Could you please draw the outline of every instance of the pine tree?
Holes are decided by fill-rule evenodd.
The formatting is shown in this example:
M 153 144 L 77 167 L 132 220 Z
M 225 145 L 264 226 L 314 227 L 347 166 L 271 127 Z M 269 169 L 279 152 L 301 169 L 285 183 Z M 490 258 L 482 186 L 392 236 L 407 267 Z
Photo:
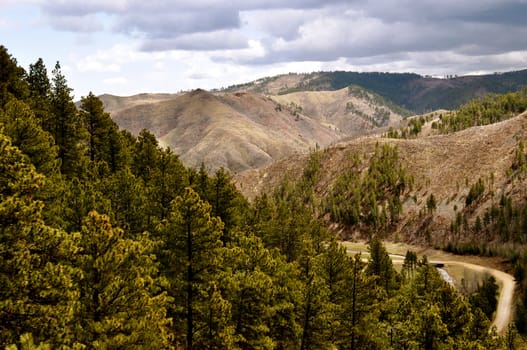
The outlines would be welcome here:
M 76 250 L 68 234 L 45 225 L 42 219 L 42 202 L 36 199 L 44 183 L 44 177 L 36 173 L 34 168 L 17 148 L 12 146 L 7 137 L 0 133 L 0 321 L 0 347 L 16 342 L 23 333 L 32 333 L 37 342 L 47 341 L 58 346 L 62 344 L 72 344 L 72 332 L 71 323 L 76 305 L 77 293 L 73 281 L 78 272 L 75 268 L 65 263 L 70 255 Z
M 28 93 L 28 88 L 26 83 L 24 80 L 26 73 L 24 69 L 18 66 L 17 60 L 11 56 L 3 45 L 0 45 L 0 109 L 3 109 L 6 104 L 12 99 L 26 100 Z
M 234 327 L 230 325 L 231 317 L 231 304 L 223 298 L 222 294 L 214 282 L 210 282 L 206 292 L 206 301 L 204 305 L 204 326 L 196 332 L 196 348 L 213 350 L 214 349 L 238 349 L 236 342 L 237 337 L 234 333 Z
M 213 215 L 217 216 L 221 219 L 225 226 L 221 241 L 225 244 L 230 240 L 231 231 L 235 229 L 240 223 L 241 219 L 241 215 L 240 211 L 245 204 L 232 182 L 230 175 L 224 168 L 217 170 L 212 178 L 211 189 L 211 197 L 208 202 L 212 204 Z
M 226 297 L 232 305 L 232 319 L 237 338 L 236 342 L 238 347 L 242 349 L 252 348 L 265 349 L 273 348 L 273 341 L 270 336 L 271 329 L 270 324 L 274 312 L 273 305 L 277 297 L 273 277 L 276 273 L 277 264 L 271 252 L 263 246 L 262 240 L 253 235 L 245 235 L 241 233 L 234 237 L 233 244 L 226 252 L 224 262 L 229 268 L 222 275 L 222 284 L 225 290 Z
M 397 288 L 397 273 L 394 268 L 391 260 L 387 252 L 380 239 L 375 236 L 371 241 L 369 246 L 370 258 L 366 269 L 366 273 L 376 277 L 376 284 L 384 289 L 387 293 L 391 293 L 393 289 Z
M 374 277 L 368 275 L 363 272 L 364 264 L 361 260 L 361 255 L 357 253 L 354 257 L 348 260 L 349 268 L 349 273 L 346 275 L 345 284 L 343 288 L 344 293 L 340 306 L 335 312 L 335 318 L 339 321 L 336 325 L 335 336 L 335 341 L 341 348 L 354 349 L 371 349 L 384 348 L 379 342 L 379 334 L 380 328 L 377 320 L 379 311 L 378 295 Z
M 90 212 L 83 224 L 78 241 L 79 252 L 73 258 L 73 263 L 81 268 L 83 274 L 79 282 L 80 296 L 80 310 L 76 316 L 77 340 L 90 348 L 101 349 L 154 349 L 169 348 L 171 336 L 170 321 L 166 316 L 166 308 L 169 300 L 166 292 L 162 292 L 158 275 L 158 267 L 153 254 L 154 242 L 144 235 L 135 240 L 126 238 L 124 231 L 112 226 L 107 216 Z
M 158 142 L 155 136 L 150 131 L 143 129 L 137 138 L 137 140 L 133 154 L 133 168 L 135 176 L 141 177 L 147 184 L 152 178 L 159 160 L 159 151 Z
M 58 174 L 60 165 L 58 158 L 58 150 L 51 135 L 42 129 L 38 121 L 29 106 L 21 101 L 13 99 L 5 105 L 5 114 L 0 114 L 0 122 L 4 124 L 4 133 L 10 137 L 14 145 L 20 149 L 24 154 L 28 156 L 31 162 L 36 168 L 37 171 L 47 176 L 52 176 Z
M 29 86 L 29 104 L 36 117 L 43 129 L 49 132 L 51 129 L 51 83 L 48 77 L 47 69 L 41 57 L 34 64 L 30 64 L 29 74 L 27 78 L 27 82 Z
M 296 263 L 287 263 L 282 255 L 273 249 L 272 253 L 274 262 L 273 267 L 274 271 L 270 274 L 273 281 L 273 299 L 271 305 L 271 317 L 269 325 L 270 331 L 270 336 L 275 345 L 275 349 L 297 349 L 300 343 L 301 327 L 296 312 L 298 307 L 301 303 L 302 297 L 302 282 L 300 279 L 300 272 Z
M 329 292 L 328 299 L 329 316 L 331 340 L 334 342 L 338 335 L 338 330 L 341 320 L 337 315 L 342 308 L 348 296 L 347 290 L 349 287 L 346 282 L 348 277 L 351 273 L 349 257 L 344 246 L 335 241 L 331 241 L 325 251 L 320 255 L 317 263 L 319 272 L 327 287 Z
M 299 313 L 298 317 L 301 328 L 300 341 L 300 350 L 321 349 L 326 349 L 330 347 L 328 314 L 329 306 L 329 291 L 324 281 L 320 276 L 316 262 L 316 255 L 312 247 L 306 246 L 302 256 L 299 261 L 300 265 L 301 273 L 300 277 L 303 283 L 301 301 L 299 305 Z
M 72 89 L 68 87 L 66 79 L 61 71 L 60 64 L 57 62 L 52 72 L 53 78 L 51 101 L 51 106 L 52 120 L 49 131 L 54 138 L 55 142 L 59 149 L 59 156 L 62 161 L 61 166 L 61 170 L 67 177 L 82 176 L 85 172 L 86 161 L 85 157 L 86 137 L 86 132 L 83 127 L 71 94 Z
M 481 285 L 479 285 L 475 293 L 471 295 L 469 299 L 472 306 L 475 307 L 480 308 L 487 317 L 491 319 L 493 314 L 496 310 L 498 301 L 497 297 L 499 288 L 494 277 L 491 275 L 485 277 Z
M 111 167 L 114 172 L 117 168 L 117 164 L 112 160 L 111 151 L 112 140 L 119 138 L 118 128 L 108 114 L 104 110 L 103 104 L 101 100 L 90 92 L 87 96 L 81 98 L 80 115 L 82 122 L 88 133 L 88 156 L 91 162 L 95 162 L 104 161 Z
M 142 180 L 133 175 L 129 167 L 114 173 L 106 180 L 103 186 L 103 191 L 104 197 L 109 199 L 111 208 L 112 217 L 117 227 L 121 227 L 131 234 L 134 235 L 148 230 L 147 205 L 151 203 L 147 197 L 146 190 Z
M 111 213 L 111 206 L 110 199 L 106 198 L 98 187 L 98 183 L 94 181 L 84 180 L 75 178 L 70 181 L 66 182 L 63 195 L 61 199 L 63 225 L 68 232 L 79 231 L 82 227 L 83 221 L 90 211 L 95 210 L 101 213 Z
M 206 292 L 210 282 L 214 281 L 221 265 L 222 249 L 220 238 L 223 226 L 219 219 L 211 217 L 211 209 L 209 204 L 201 200 L 198 194 L 188 187 L 182 196 L 178 196 L 172 203 L 171 210 L 168 217 L 162 224 L 159 231 L 159 238 L 163 243 L 159 254 L 163 267 L 163 271 L 169 282 L 169 295 L 174 298 L 174 303 L 170 310 L 170 316 L 173 318 L 177 344 L 184 346 L 188 350 L 198 348 L 201 340 L 197 335 L 200 330 L 206 323 L 208 301 Z
M 176 155 L 168 148 L 159 151 L 157 164 L 155 169 L 152 169 L 151 176 L 149 196 L 150 202 L 150 209 L 149 214 L 161 220 L 167 219 L 170 209 L 170 204 L 178 195 L 182 195 L 186 186 L 188 185 L 188 175 L 185 167 Z

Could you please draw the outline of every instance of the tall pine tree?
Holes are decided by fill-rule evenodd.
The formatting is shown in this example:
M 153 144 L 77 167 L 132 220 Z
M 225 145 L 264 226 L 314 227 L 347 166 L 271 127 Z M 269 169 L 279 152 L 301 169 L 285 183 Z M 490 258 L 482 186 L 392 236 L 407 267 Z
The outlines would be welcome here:
M 72 89 L 68 87 L 66 79 L 62 73 L 60 64 L 57 62 L 52 73 L 53 77 L 52 82 L 51 107 L 52 119 L 50 123 L 50 130 L 47 130 L 52 134 L 59 149 L 59 156 L 62 161 L 61 166 L 62 173 L 68 177 L 81 176 L 85 173 L 86 161 L 85 153 L 86 143 L 86 132 L 82 124 L 71 94 Z
M 222 244 L 220 240 L 223 225 L 218 218 L 211 217 L 211 208 L 209 204 L 201 200 L 198 194 L 188 187 L 182 196 L 178 196 L 172 203 L 171 212 L 160 228 L 160 238 L 163 242 L 160 258 L 163 264 L 163 270 L 169 282 L 169 294 L 175 299 L 169 315 L 173 318 L 177 345 L 183 346 L 189 350 L 201 348 L 201 344 L 204 339 L 200 337 L 200 330 L 207 324 L 207 316 L 210 312 L 209 307 L 207 290 L 217 277 L 221 265 L 222 249 Z
M 29 104 L 31 108 L 44 130 L 49 131 L 51 130 L 51 83 L 48 76 L 47 69 L 41 57 L 34 64 L 30 64 L 28 78 L 27 76 L 27 81 L 29 88 Z
M 166 315 L 168 299 L 167 293 L 162 291 L 158 274 L 158 267 L 153 254 L 154 242 L 146 236 L 142 236 L 135 240 L 127 238 L 121 229 L 112 227 L 108 217 L 91 211 L 84 223 L 78 241 L 79 253 L 73 257 L 74 264 L 83 270 L 82 278 L 79 283 L 80 295 L 80 308 L 76 318 L 78 340 L 90 348 L 103 349 L 169 349 L 171 339 L 170 322 Z
M 49 341 L 56 345 L 72 343 L 72 332 L 71 323 L 76 305 L 77 294 L 73 281 L 78 274 L 77 270 L 65 262 L 75 249 L 68 234 L 45 225 L 41 217 L 43 203 L 37 200 L 41 188 L 44 184 L 42 175 L 37 174 L 33 166 L 27 163 L 27 159 L 17 148 L 12 146 L 7 137 L 0 133 L 0 321 L 0 347 L 16 342 L 23 333 L 32 333 L 37 341 Z

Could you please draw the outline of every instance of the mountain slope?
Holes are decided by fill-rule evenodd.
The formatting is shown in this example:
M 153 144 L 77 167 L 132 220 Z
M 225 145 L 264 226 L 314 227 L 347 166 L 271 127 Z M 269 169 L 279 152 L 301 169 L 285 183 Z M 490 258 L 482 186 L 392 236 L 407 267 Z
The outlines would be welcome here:
M 352 135 L 361 134 L 374 128 L 396 124 L 409 113 L 398 107 L 376 94 L 357 86 L 350 86 L 350 87 L 334 91 L 312 91 L 298 92 L 282 95 L 272 96 L 271 98 L 282 105 L 300 109 L 302 113 L 324 124 L 335 128 L 350 136 Z
M 170 146 L 188 166 L 198 167 L 203 163 L 212 171 L 222 166 L 234 172 L 262 166 L 276 160 L 297 152 L 306 152 L 319 146 L 324 147 L 340 139 L 343 135 L 306 116 L 293 116 L 288 110 L 280 110 L 275 102 L 268 98 L 253 94 L 221 94 L 217 95 L 201 90 L 197 90 L 165 101 L 140 105 L 114 112 L 112 116 L 119 126 L 136 134 L 144 128 L 151 130 L 163 145 Z
M 203 162 L 211 172 L 221 166 L 233 172 L 237 172 L 266 165 L 272 162 L 296 153 L 305 153 L 318 147 L 325 147 L 348 137 L 373 131 L 379 127 L 396 124 L 402 119 L 404 111 L 380 96 L 355 86 L 336 91 L 318 92 L 302 92 L 271 97 L 253 93 L 212 93 L 202 90 L 176 95 L 161 94 L 151 95 L 145 94 L 122 98 L 106 95 L 101 98 L 110 112 L 113 120 L 121 127 L 136 135 L 143 129 L 151 130 L 163 146 L 169 146 L 188 166 L 199 167 Z
M 362 158 L 372 154 L 377 143 L 385 143 L 397 147 L 400 161 L 407 171 L 415 179 L 413 189 L 406 195 L 400 222 L 393 232 L 402 235 L 409 235 L 408 239 L 426 239 L 421 235 L 424 227 L 429 227 L 436 237 L 428 237 L 434 244 L 446 245 L 450 224 L 462 210 L 470 227 L 478 216 L 483 217 L 484 212 L 503 195 L 511 198 L 513 202 L 525 200 L 523 187 L 527 186 L 527 177 L 517 178 L 511 177 L 510 171 L 519 141 L 527 142 L 527 112 L 516 117 L 496 124 L 471 128 L 452 134 L 405 140 L 383 138 L 376 136 L 365 137 L 336 145 L 321 153 L 321 174 L 315 186 L 316 195 L 322 199 L 327 196 L 338 176 L 347 170 L 350 160 L 350 154 L 358 153 Z M 300 176 L 308 157 L 291 157 L 263 169 L 252 170 L 237 175 L 235 179 L 240 190 L 251 199 L 264 192 L 270 192 L 279 185 L 284 176 L 294 179 Z M 488 192 L 470 207 L 466 209 L 466 199 L 470 189 L 480 178 L 484 182 Z M 436 208 L 431 216 L 423 215 L 427 208 L 427 200 L 432 193 L 437 201 Z

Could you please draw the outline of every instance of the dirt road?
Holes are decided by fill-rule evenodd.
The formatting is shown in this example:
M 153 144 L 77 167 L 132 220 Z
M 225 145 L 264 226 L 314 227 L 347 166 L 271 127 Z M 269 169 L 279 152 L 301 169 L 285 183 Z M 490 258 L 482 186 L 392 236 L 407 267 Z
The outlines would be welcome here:
M 478 273 L 488 273 L 495 277 L 497 282 L 500 287 L 497 310 L 492 324 L 496 327 L 498 334 L 506 333 L 512 314 L 515 283 L 513 276 L 495 268 L 497 265 L 489 258 L 470 256 L 461 256 L 452 254 L 437 250 L 400 243 L 383 242 L 394 263 L 401 263 L 404 258 L 404 252 L 411 250 L 418 253 L 419 256 L 428 255 L 430 263 L 439 263 L 444 264 L 445 268 L 452 267 L 460 267 L 471 270 Z M 360 252 L 365 253 L 368 257 L 368 245 L 364 242 L 342 242 L 350 254 Z
M 458 261 L 452 261 L 434 260 L 430 263 L 442 263 L 446 267 L 455 265 L 464 267 L 480 273 L 488 273 L 495 277 L 497 282 L 500 286 L 500 291 L 497 309 L 493 324 L 496 328 L 498 333 L 502 334 L 506 332 L 511 318 L 511 312 L 513 305 L 513 298 L 515 283 L 513 276 L 502 271 L 484 266 Z

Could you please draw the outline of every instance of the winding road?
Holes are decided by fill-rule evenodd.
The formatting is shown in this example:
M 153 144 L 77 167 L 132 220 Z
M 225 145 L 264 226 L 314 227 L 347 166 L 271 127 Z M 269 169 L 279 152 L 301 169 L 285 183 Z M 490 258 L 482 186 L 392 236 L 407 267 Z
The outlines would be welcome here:
M 507 273 L 492 267 L 467 262 L 462 260 L 468 260 L 467 257 L 459 256 L 435 250 L 433 250 L 435 256 L 428 261 L 433 264 L 442 264 L 448 271 L 448 267 L 459 266 L 480 273 L 488 273 L 495 277 L 496 281 L 500 287 L 497 309 L 492 325 L 495 326 L 498 334 L 503 334 L 507 332 L 509 323 L 511 319 L 514 300 L 513 300 L 515 285 L 514 277 Z M 350 243 L 354 245 L 351 247 L 349 242 L 341 242 L 347 247 L 348 253 L 355 253 L 359 252 L 368 254 L 367 245 L 362 243 Z M 402 263 L 404 259 L 404 255 L 398 254 L 390 250 L 390 246 L 388 244 L 386 247 L 394 263 Z M 430 249 L 409 245 L 405 245 L 403 251 L 407 247 L 412 250 L 417 252 L 426 250 L 426 254 L 418 254 L 421 255 L 430 254 Z M 398 247 L 399 252 L 402 249 Z
M 513 276 L 509 274 L 499 270 L 479 265 L 457 261 L 443 261 L 436 260 L 430 261 L 432 264 L 437 263 L 444 264 L 447 269 L 450 266 L 460 266 L 482 273 L 488 273 L 495 277 L 497 282 L 501 286 L 496 314 L 492 324 L 496 327 L 498 333 L 502 334 L 506 332 L 511 318 L 511 312 L 513 305 L 513 299 L 515 284 Z

